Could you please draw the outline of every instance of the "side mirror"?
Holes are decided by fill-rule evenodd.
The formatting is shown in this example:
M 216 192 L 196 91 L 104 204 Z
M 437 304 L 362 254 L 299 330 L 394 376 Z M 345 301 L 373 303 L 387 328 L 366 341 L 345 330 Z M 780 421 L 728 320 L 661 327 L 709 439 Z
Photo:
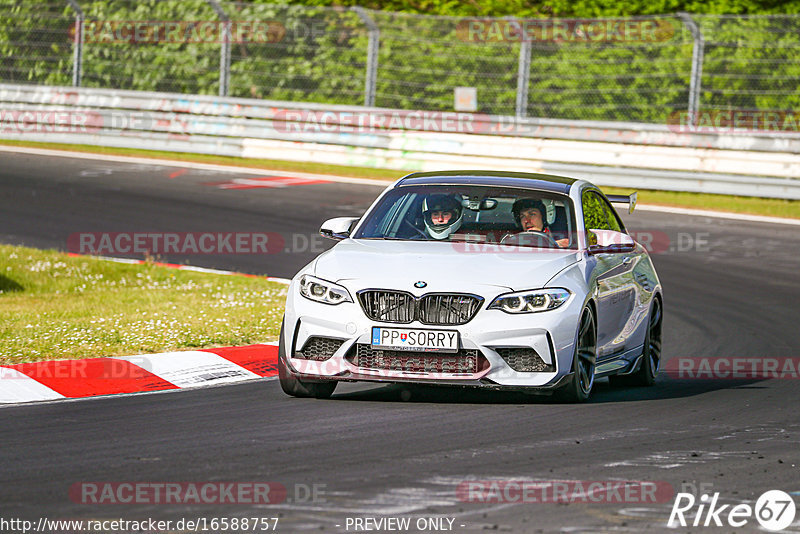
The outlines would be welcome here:
M 587 233 L 588 250 L 589 254 L 612 253 L 625 253 L 632 252 L 635 248 L 635 241 L 627 234 L 610 230 L 591 229 Z
M 327 220 L 320 227 L 319 233 L 324 237 L 335 240 L 341 240 L 349 237 L 351 231 L 354 225 L 359 219 L 358 217 L 338 217 Z

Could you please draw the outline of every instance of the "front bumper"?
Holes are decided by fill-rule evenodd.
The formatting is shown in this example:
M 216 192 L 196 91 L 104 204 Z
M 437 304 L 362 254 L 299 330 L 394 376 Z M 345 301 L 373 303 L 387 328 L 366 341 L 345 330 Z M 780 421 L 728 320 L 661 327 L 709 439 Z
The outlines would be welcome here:
M 404 382 L 483 387 L 498 389 L 554 389 L 569 380 L 579 317 L 584 303 L 580 296 L 573 294 L 569 301 L 558 309 L 536 313 L 514 315 L 486 308 L 496 295 L 484 295 L 485 301 L 473 319 L 466 324 L 455 326 L 432 326 L 419 323 L 401 324 L 382 323 L 371 320 L 365 315 L 358 303 L 345 303 L 333 306 L 314 302 L 299 295 L 292 283 L 287 299 L 283 341 L 288 365 L 302 378 L 381 382 Z M 471 372 L 444 368 L 433 371 L 414 371 L 385 368 L 366 368 L 353 364 L 353 354 L 358 345 L 370 345 L 372 326 L 447 330 L 459 332 L 460 348 L 464 351 L 476 351 L 480 361 Z M 534 372 L 518 371 L 511 367 L 497 350 L 507 348 L 532 348 L 547 366 L 546 370 Z M 321 361 L 296 357 L 311 337 L 329 338 L 343 341 L 330 358 Z

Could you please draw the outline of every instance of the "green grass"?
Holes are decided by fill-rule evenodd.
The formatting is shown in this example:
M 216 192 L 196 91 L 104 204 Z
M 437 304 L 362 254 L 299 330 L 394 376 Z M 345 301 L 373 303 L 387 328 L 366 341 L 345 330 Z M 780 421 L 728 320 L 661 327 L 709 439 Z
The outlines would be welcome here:
M 0 365 L 54 359 L 111 356 L 195 349 L 204 347 L 245 345 L 275 340 L 278 336 L 287 286 L 258 278 L 203 273 L 172 269 L 151 264 L 138 265 L 117 263 L 89 257 L 72 257 L 62 253 L 0 244 Z
M 298 162 L 279 160 L 242 158 L 234 157 L 121 148 L 96 147 L 92 146 L 0 140 L 0 144 L 82 152 L 121 155 L 238 166 L 275 170 L 302 172 L 318 174 L 389 180 L 394 180 L 403 175 L 404 171 L 345 166 L 308 162 Z M 639 189 L 639 203 L 644 204 L 671 206 L 790 218 L 800 218 L 800 201 L 694 193 L 644 190 Z M 630 189 L 603 188 L 606 192 L 619 194 L 631 192 Z

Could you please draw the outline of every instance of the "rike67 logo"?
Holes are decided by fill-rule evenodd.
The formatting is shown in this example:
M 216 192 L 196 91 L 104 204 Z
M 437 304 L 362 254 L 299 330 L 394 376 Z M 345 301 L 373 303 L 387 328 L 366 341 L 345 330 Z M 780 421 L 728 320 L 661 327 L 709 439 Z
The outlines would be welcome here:
M 678 493 L 674 502 L 668 522 L 668 526 L 673 528 L 690 526 L 717 527 L 729 526 L 735 528 L 741 528 L 749 524 L 754 518 L 764 530 L 777 532 L 785 529 L 791 525 L 796 515 L 796 506 L 792 496 L 780 490 L 771 490 L 762 494 L 757 500 L 754 506 L 744 503 L 734 505 L 728 504 L 719 504 L 719 492 L 715 492 L 710 498 L 707 494 L 702 495 L 698 501 L 692 493 Z

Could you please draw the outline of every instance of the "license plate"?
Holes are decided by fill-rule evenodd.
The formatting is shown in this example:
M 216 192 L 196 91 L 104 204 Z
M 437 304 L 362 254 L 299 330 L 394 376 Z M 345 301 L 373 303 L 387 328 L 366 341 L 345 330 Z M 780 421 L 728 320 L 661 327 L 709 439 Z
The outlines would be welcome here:
M 420 329 L 372 327 L 372 346 L 377 349 L 383 349 L 405 351 L 421 351 L 450 353 L 459 352 L 459 337 L 457 331 Z

